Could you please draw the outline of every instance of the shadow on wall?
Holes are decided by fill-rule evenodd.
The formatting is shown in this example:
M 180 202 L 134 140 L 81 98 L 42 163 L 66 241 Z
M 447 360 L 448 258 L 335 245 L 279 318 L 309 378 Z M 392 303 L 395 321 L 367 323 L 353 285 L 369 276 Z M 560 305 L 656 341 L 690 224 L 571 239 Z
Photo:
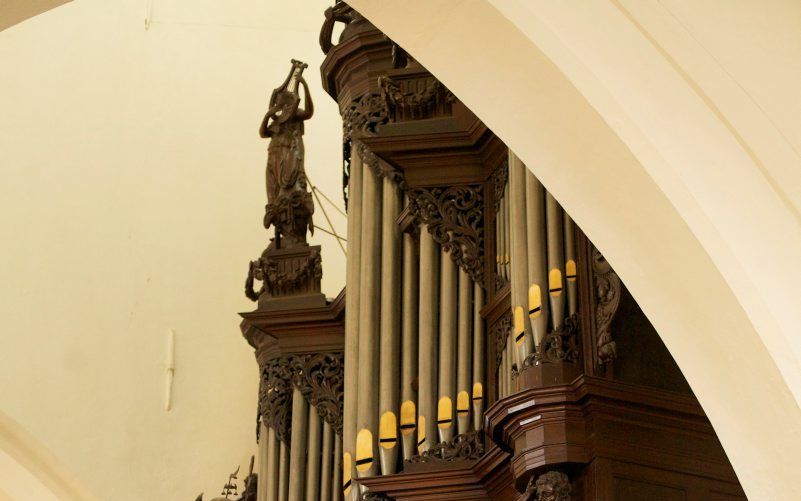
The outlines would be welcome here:
M 0 499 L 20 500 L 29 499 L 40 501 L 93 501 L 97 499 L 90 495 L 41 443 L 25 429 L 0 410 Z

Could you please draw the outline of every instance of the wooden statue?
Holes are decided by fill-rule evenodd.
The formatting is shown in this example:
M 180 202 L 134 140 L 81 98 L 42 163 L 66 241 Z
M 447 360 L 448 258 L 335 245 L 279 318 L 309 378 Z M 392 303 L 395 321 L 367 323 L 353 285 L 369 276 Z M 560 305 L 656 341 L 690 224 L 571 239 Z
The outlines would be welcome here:
M 297 243 L 306 243 L 306 230 L 313 232 L 313 226 L 311 216 L 314 210 L 311 195 L 307 188 L 307 180 L 304 167 L 303 122 L 313 116 L 313 105 L 308 86 L 301 73 L 308 65 L 293 59 L 290 71 L 283 84 L 273 91 L 268 109 L 261 124 L 259 132 L 261 137 L 270 139 L 266 173 L 266 185 L 268 202 L 264 222 L 265 227 L 276 226 L 276 248 L 294 247 Z M 300 86 L 303 87 L 303 102 L 305 107 L 301 108 Z

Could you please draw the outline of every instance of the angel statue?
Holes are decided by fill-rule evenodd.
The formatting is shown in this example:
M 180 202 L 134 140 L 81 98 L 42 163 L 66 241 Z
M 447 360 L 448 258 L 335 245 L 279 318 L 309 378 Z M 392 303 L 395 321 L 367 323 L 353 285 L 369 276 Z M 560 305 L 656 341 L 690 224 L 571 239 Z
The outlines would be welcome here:
M 311 194 L 307 190 L 307 181 L 304 165 L 304 147 L 303 143 L 304 121 L 312 117 L 314 109 L 308 86 L 302 75 L 303 70 L 309 65 L 293 59 L 290 71 L 284 82 L 272 92 L 269 107 L 262 121 L 259 132 L 261 137 L 270 139 L 266 173 L 267 204 L 264 224 L 267 229 L 273 224 L 276 228 L 276 243 L 278 248 L 282 247 L 281 240 L 283 236 L 286 240 L 284 247 L 291 247 L 300 242 L 305 243 L 306 228 L 313 232 L 313 226 L 311 216 L 314 210 Z M 299 89 L 303 86 L 303 100 L 304 108 L 300 108 L 301 100 Z

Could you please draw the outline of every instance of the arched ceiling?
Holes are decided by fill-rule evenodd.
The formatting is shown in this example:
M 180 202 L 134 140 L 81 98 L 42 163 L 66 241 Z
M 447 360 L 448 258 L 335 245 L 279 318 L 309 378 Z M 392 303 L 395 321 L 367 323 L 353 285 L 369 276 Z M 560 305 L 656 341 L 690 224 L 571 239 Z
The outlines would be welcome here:
M 580 3 L 532 0 L 376 2 L 353 0 L 349 2 L 436 75 L 516 152 L 564 206 L 615 267 L 672 352 L 712 422 L 750 499 L 800 499 L 801 491 L 795 467 L 801 459 L 801 342 L 799 338 L 801 283 L 801 158 L 799 154 L 798 94 L 801 6 L 788 0 L 774 2 L 597 0 Z
M 0 0 L 0 31 L 4 30 L 25 20 L 71 1 L 72 0 Z

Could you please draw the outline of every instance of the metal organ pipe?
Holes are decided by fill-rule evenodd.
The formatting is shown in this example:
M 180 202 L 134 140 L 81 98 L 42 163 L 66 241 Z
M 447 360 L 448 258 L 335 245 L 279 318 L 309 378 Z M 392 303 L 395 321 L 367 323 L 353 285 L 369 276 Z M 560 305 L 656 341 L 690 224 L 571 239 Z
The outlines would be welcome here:
M 289 448 L 283 441 L 279 441 L 280 443 L 279 453 L 278 496 L 278 501 L 287 501 L 289 496 L 289 482 L 290 470 L 289 466 L 290 460 L 290 453 Z
M 439 250 L 426 224 L 421 224 L 420 229 L 420 254 L 419 263 L 420 269 L 419 310 L 419 339 L 418 343 L 419 363 L 419 375 L 417 437 L 418 452 L 422 453 L 437 443 L 437 434 L 436 415 L 438 343 L 437 321 L 438 278 Z
M 334 473 L 332 470 L 332 461 L 334 457 L 334 449 L 333 430 L 329 422 L 323 421 L 322 444 L 322 451 L 319 478 L 320 476 L 320 487 L 319 500 L 330 500 L 332 489 L 332 480 Z
M 578 307 L 577 274 L 575 240 L 575 230 L 573 222 L 569 215 L 565 212 L 563 215 L 564 221 L 565 263 L 565 276 L 567 297 L 568 311 L 569 316 L 577 313 Z
M 409 460 L 417 451 L 416 425 L 417 413 L 416 403 L 416 393 L 413 388 L 413 382 L 418 373 L 418 289 L 419 275 L 414 235 L 406 233 L 403 236 L 402 321 L 401 376 L 401 390 L 400 427 L 404 459 Z
M 437 410 L 437 424 L 440 441 L 449 441 L 453 436 L 454 399 L 455 395 L 455 370 L 457 319 L 457 267 L 449 251 L 442 250 L 441 254 L 439 340 L 439 365 L 438 369 L 439 379 L 439 396 Z
M 543 187 L 532 173 L 526 169 L 526 212 L 528 263 L 528 284 L 529 282 L 527 316 L 530 323 L 534 340 L 534 346 L 538 347 L 548 328 L 547 302 L 543 300 L 545 296 L 543 292 L 547 290 L 547 271 L 545 225 L 545 204 Z
M 380 337 L 379 402 L 380 411 L 379 430 L 379 448 L 381 471 L 384 475 L 396 472 L 396 461 L 398 454 L 398 387 L 400 372 L 400 309 L 401 305 L 399 284 L 401 276 L 400 271 L 401 236 L 396 220 L 401 210 L 401 201 L 398 188 L 392 180 L 385 177 L 383 181 L 383 199 L 381 231 L 381 299 L 380 316 L 381 320 Z
M 310 406 L 308 414 L 308 432 L 306 463 L 305 488 L 305 501 L 318 501 L 320 494 L 320 484 L 321 442 L 321 431 L 322 433 L 321 419 L 315 407 Z
M 484 302 L 484 291 L 478 283 L 474 284 L 473 317 L 473 383 L 472 394 L 473 426 L 475 430 L 480 430 L 483 426 L 484 395 L 485 375 L 485 347 L 484 324 L 483 319 L 480 312 Z
M 511 261 L 511 283 L 510 296 L 513 319 L 513 348 L 516 352 L 518 369 L 522 368 L 522 363 L 528 355 L 534 348 L 534 341 L 531 331 L 530 323 L 526 321 L 529 295 L 527 233 L 526 173 L 527 169 L 520 159 L 509 150 L 509 169 L 510 219 Z
M 472 360 L 471 355 L 473 331 L 473 283 L 469 274 L 463 269 L 459 267 L 458 282 L 459 289 L 458 300 L 458 322 L 457 355 L 456 359 L 457 367 L 456 406 L 457 430 L 459 434 L 467 433 L 470 427 L 471 389 L 470 385 Z
M 293 387 L 292 404 L 291 439 L 289 473 L 289 492 L 288 501 L 303 501 L 303 497 L 305 474 L 304 476 L 307 443 L 308 405 L 300 390 Z
M 375 244 L 379 241 L 382 208 L 381 199 L 382 192 L 380 178 L 366 165 L 363 171 L 363 201 L 365 209 L 362 214 L 362 227 L 360 289 L 359 331 L 357 427 L 355 465 L 358 476 L 375 476 L 378 472 L 376 437 L 378 425 L 378 347 L 379 318 L 380 306 L 379 299 L 380 285 L 381 247 Z
M 552 328 L 556 329 L 560 327 L 564 319 L 564 257 L 562 208 L 550 193 L 546 193 L 546 216 L 547 238 L 548 286 L 551 309 Z
M 344 452 L 343 465 L 346 469 L 343 473 L 343 484 L 335 489 L 342 489 L 346 498 L 350 499 L 351 489 L 351 481 L 355 474 L 353 457 L 355 452 L 357 408 L 358 399 L 357 384 L 358 362 L 360 287 L 362 214 L 362 194 L 363 164 L 355 143 L 352 150 L 348 191 L 349 198 L 348 209 L 348 229 L 346 272 L 346 301 L 344 357 L 343 435 L 342 439 Z

